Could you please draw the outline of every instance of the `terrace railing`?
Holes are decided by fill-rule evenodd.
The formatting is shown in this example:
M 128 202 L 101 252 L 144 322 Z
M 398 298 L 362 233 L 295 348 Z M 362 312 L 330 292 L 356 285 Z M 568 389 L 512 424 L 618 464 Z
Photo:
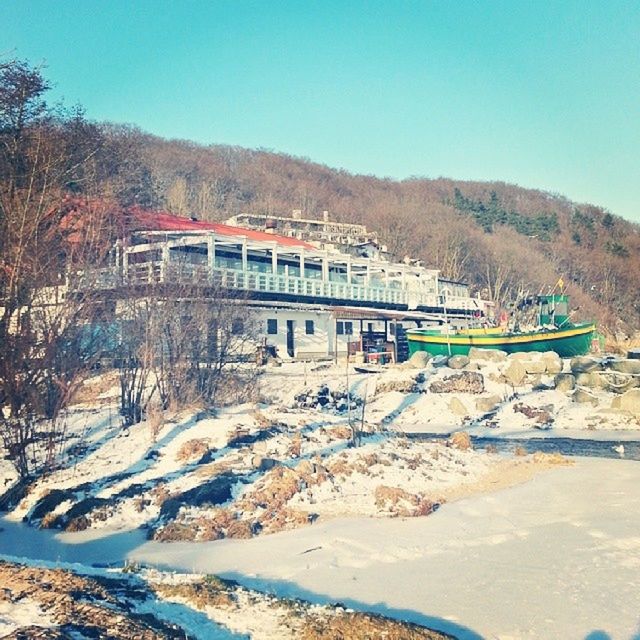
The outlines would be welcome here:
M 70 278 L 70 287 L 78 291 L 88 288 L 102 290 L 163 284 L 199 286 L 259 293 L 289 295 L 308 298 L 397 305 L 408 305 L 410 309 L 419 306 L 442 307 L 434 293 L 383 286 L 365 285 L 280 274 L 246 271 L 216 267 L 212 269 L 205 264 L 167 263 L 160 261 L 150 261 L 142 263 L 129 264 L 125 274 L 116 268 L 102 268 L 76 274 Z M 471 310 L 477 309 L 472 298 L 462 297 L 447 297 L 448 308 Z

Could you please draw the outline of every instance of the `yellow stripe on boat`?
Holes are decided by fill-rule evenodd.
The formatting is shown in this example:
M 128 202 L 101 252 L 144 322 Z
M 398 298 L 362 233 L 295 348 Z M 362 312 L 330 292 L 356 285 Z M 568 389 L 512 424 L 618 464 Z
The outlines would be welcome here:
M 463 336 L 449 335 L 422 335 L 411 330 L 407 332 L 408 336 L 411 340 L 436 344 L 466 345 L 517 344 L 547 340 L 556 340 L 581 335 L 592 332 L 594 327 L 590 324 L 584 327 L 574 328 L 566 330 L 522 334 L 522 335 L 505 334 L 497 335 L 468 335 Z

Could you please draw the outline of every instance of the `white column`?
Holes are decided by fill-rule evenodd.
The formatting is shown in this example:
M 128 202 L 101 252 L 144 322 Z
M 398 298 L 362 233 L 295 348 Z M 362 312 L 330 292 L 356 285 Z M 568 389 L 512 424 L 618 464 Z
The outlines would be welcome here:
M 301 248 L 300 251 L 299 262 L 300 260 L 300 277 L 302 278 L 306 277 L 304 276 L 305 268 L 305 263 L 304 248 Z
M 352 271 L 351 256 L 347 257 L 346 265 L 346 269 L 347 283 L 351 285 L 352 279 Z
M 215 266 L 215 236 L 212 234 L 207 237 L 207 258 L 208 264 L 209 278 L 212 279 L 214 274 Z
M 248 258 L 247 239 L 245 236 L 242 240 L 241 254 L 242 258 L 242 271 L 245 272 L 248 270 Z
M 160 281 L 165 283 L 166 279 L 167 269 L 170 261 L 170 249 L 167 244 L 163 244 L 162 251 L 162 255 L 160 277 Z
M 277 243 L 273 243 L 272 249 L 272 271 L 275 276 L 279 270 L 277 270 L 278 258 Z
M 329 269 L 328 256 L 328 252 L 324 252 L 323 256 L 322 257 L 322 280 L 326 282 L 330 281 L 329 280 Z

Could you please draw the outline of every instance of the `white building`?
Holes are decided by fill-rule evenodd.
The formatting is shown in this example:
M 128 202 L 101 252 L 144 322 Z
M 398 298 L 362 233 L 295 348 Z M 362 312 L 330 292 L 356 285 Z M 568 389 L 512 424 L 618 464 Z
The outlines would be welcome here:
M 172 287 L 188 285 L 200 297 L 241 294 L 246 305 L 252 309 L 259 326 L 257 339 L 276 349 L 279 356 L 286 358 L 327 358 L 346 353 L 348 343 L 352 343 L 351 349 L 387 351 L 397 357 L 402 355 L 402 345 L 398 344 L 403 329 L 450 321 L 464 326 L 486 315 L 490 305 L 486 301 L 470 297 L 466 285 L 439 280 L 438 271 L 413 264 L 397 263 L 319 248 L 302 239 L 223 224 L 203 222 L 162 213 L 138 210 L 126 238 L 119 240 L 113 250 L 111 264 L 92 273 L 90 286 L 109 292 L 135 290 L 143 293 L 147 287 Z M 84 281 L 80 276 L 73 286 L 81 290 Z

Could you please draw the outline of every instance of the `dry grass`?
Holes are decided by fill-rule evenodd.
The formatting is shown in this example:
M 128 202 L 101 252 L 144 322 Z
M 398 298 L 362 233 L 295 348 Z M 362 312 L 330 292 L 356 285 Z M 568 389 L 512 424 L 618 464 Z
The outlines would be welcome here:
M 103 399 L 99 397 L 116 388 L 119 383 L 118 372 L 113 369 L 98 376 L 89 378 L 83 382 L 74 394 L 72 400 L 71 405 L 90 404 L 97 404 L 110 401 L 109 399 Z
M 531 456 L 534 463 L 538 464 L 555 466 L 556 465 L 570 465 L 574 464 L 573 461 L 558 452 L 549 453 L 543 452 L 536 452 Z
M 400 488 L 379 485 L 374 492 L 376 506 L 380 509 L 388 511 L 392 516 L 407 517 L 415 517 L 427 515 L 433 512 L 436 504 L 421 494 L 412 494 Z
M 347 440 L 351 439 L 352 435 L 352 429 L 346 426 L 335 426 L 337 427 L 325 428 L 324 432 L 328 435 L 330 439 Z
M 408 623 L 396 621 L 365 613 L 338 611 L 331 614 L 322 614 L 308 615 L 300 631 L 299 640 L 372 640 L 376 639 L 395 640 L 445 640 L 451 636 L 434 631 Z
M 469 450 L 473 448 L 470 436 L 467 432 L 463 431 L 459 431 L 452 434 L 447 443 L 452 447 L 461 450 Z
M 202 610 L 208 607 L 213 607 L 225 609 L 235 606 L 235 601 L 227 584 L 221 580 L 213 576 L 209 576 L 201 581 L 191 583 L 175 584 L 160 584 L 156 583 L 151 585 L 155 592 L 163 598 L 181 598 L 186 600 L 197 608 Z
M 176 460 L 183 462 L 196 460 L 202 458 L 209 450 L 209 441 L 204 439 L 191 439 L 183 443 L 176 454 Z

